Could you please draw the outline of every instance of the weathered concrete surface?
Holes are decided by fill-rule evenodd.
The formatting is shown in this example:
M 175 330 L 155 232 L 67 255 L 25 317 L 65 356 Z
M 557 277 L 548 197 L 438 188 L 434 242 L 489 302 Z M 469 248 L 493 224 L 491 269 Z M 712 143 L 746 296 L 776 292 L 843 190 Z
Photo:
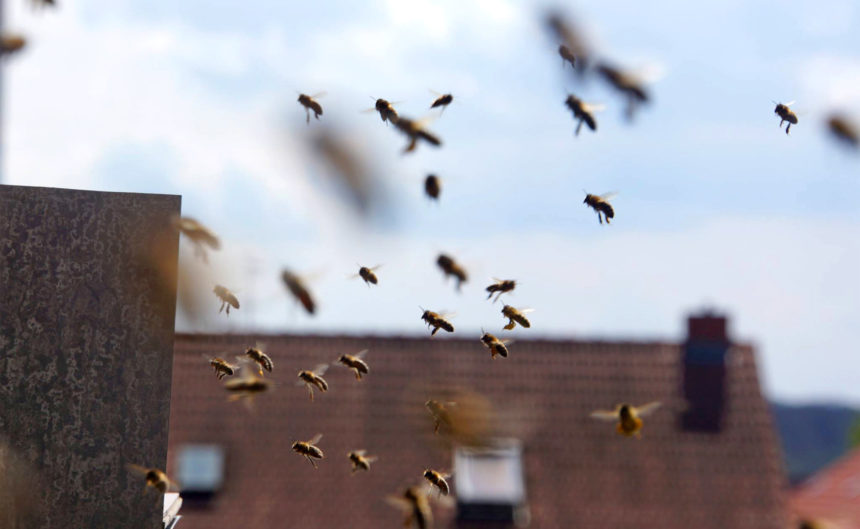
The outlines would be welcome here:
M 27 470 L 28 479 L 14 482 L 36 491 L 23 503 L 20 492 L 0 489 L 0 528 L 160 528 L 161 497 L 151 489 L 143 495 L 143 479 L 124 468 L 127 463 L 164 468 L 166 464 L 175 306 L 175 273 L 179 236 L 170 229 L 170 216 L 180 213 L 180 196 L 98 192 L 0 185 L 0 455 L 5 455 L 6 466 Z

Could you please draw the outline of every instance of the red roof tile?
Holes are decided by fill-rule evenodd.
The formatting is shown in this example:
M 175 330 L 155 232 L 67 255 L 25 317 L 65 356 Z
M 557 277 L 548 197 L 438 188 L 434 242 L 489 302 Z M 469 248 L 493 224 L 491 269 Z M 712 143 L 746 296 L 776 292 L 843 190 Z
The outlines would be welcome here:
M 811 519 L 824 519 L 837 525 L 841 529 L 860 529 L 860 449 L 856 449 L 799 485 L 791 495 L 789 502 L 791 512 L 800 518 Z

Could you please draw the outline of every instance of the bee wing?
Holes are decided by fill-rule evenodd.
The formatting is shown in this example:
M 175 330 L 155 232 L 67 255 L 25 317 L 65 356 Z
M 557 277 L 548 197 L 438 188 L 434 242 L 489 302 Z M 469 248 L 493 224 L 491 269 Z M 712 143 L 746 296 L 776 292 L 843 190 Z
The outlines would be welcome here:
M 310 445 L 315 445 L 320 441 L 323 436 L 323 434 L 321 433 L 317 433 L 311 440 L 307 441 Z
M 525 314 L 527 314 L 535 311 L 537 309 L 531 308 L 519 308 L 517 309 L 520 313 Z
M 326 91 L 322 91 L 311 95 L 309 97 L 312 99 L 320 98 L 326 96 L 327 94 L 327 92 Z
M 372 271 L 375 271 L 379 269 L 384 265 L 381 264 L 379 264 L 369 269 Z
M 299 380 L 295 382 L 295 386 L 302 386 L 308 383 L 304 382 L 306 381 L 299 379 L 301 380 Z
M 640 416 L 645 416 L 652 413 L 661 406 L 661 402 L 657 401 L 654 401 L 635 408 L 636 414 Z
M 213 361 L 215 357 L 213 356 L 208 355 L 204 353 L 201 353 L 201 357 L 205 360 L 208 362 L 206 363 Z
M 365 349 L 355 354 L 354 356 L 359 359 L 363 359 L 367 354 L 370 351 L 367 349 Z
M 783 104 L 788 107 L 789 107 L 795 104 L 796 102 L 795 100 L 791 100 L 793 101 Z
M 368 113 L 375 112 L 378 110 L 374 107 L 370 107 L 372 108 L 367 108 L 360 111 L 362 113 Z
M 587 111 L 596 112 L 601 112 L 605 110 L 606 109 L 606 105 L 601 103 L 589 103 L 583 105 Z
M 606 193 L 602 195 L 599 195 L 600 198 L 604 200 L 608 200 L 618 195 L 618 191 L 614 191 L 612 192 Z
M 365 457 L 365 460 L 369 463 L 371 463 L 378 460 L 378 456 L 371 456 L 369 457 Z M 362 451 L 362 456 L 364 452 L 365 454 L 366 452 L 367 451 Z
M 320 376 L 324 375 L 328 368 L 328 364 L 319 364 L 313 369 L 313 373 L 318 376 Z
M 359 456 L 363 456 L 362 457 L 365 455 L 367 451 L 365 450 L 359 450 L 352 452 Z
M 125 465 L 127 469 L 132 472 L 139 475 L 146 475 L 150 469 L 143 467 L 139 465 L 129 463 Z
M 407 500 L 405 498 L 393 495 L 390 495 L 385 498 L 386 502 L 392 506 L 400 509 L 406 511 L 411 511 L 413 505 Z
M 618 414 L 616 411 L 604 410 L 596 410 L 591 413 L 590 417 L 601 420 L 608 421 L 614 421 L 618 419 Z
M 434 90 L 430 89 L 428 89 L 429 92 L 437 97 L 437 98 L 442 96 L 443 94 Z

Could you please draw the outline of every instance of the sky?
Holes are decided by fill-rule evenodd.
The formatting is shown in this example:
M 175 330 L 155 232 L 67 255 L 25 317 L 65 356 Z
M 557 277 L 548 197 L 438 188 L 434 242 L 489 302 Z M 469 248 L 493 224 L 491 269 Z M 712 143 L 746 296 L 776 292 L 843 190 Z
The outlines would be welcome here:
M 518 279 L 516 291 L 504 299 L 513 306 L 534 308 L 532 329 L 513 331 L 515 340 L 533 337 L 681 340 L 688 312 L 711 308 L 729 314 L 731 337 L 756 345 L 767 395 L 783 401 L 837 401 L 860 405 L 858 362 L 860 291 L 860 158 L 831 142 L 822 125 L 824 115 L 839 109 L 860 122 L 860 6 L 851 0 L 583 2 L 562 5 L 501 0 L 324 2 L 173 0 L 59 1 L 59 8 L 39 10 L 20 0 L 6 2 L 6 27 L 28 37 L 26 49 L 4 61 L 3 183 L 84 189 L 181 194 L 183 213 L 207 224 L 222 238 L 222 250 L 210 255 L 209 273 L 237 294 L 243 306 L 226 317 L 212 295 L 212 315 L 198 322 L 178 313 L 177 330 L 213 332 L 331 332 L 425 335 L 419 307 L 451 312 L 457 335 L 478 337 L 481 327 L 501 335 L 501 305 L 484 299 L 492 277 Z M 654 100 L 631 124 L 622 119 L 623 102 L 598 80 L 581 82 L 564 66 L 542 21 L 548 7 L 560 9 L 584 28 L 600 57 L 649 75 Z M 378 183 L 375 205 L 366 219 L 346 204 L 308 144 L 308 136 L 331 126 L 365 156 Z M 395 101 L 402 116 L 435 118 L 428 127 L 444 140 L 439 150 L 425 145 L 403 156 L 404 137 L 367 110 L 376 96 Z M 278 276 L 284 266 L 304 275 L 320 302 L 317 316 L 305 315 L 288 296 Z M 562 103 L 569 92 L 607 108 L 598 114 L 598 131 L 574 135 L 575 122 Z M 453 255 L 468 269 L 471 277 L 459 294 L 434 265 L 440 251 Z M 584 192 L 615 192 L 613 224 L 604 226 L 582 202 Z M 772 101 L 793 101 L 800 120 L 788 137 L 779 127 Z M 296 94 L 322 92 L 323 117 L 307 125 Z M 443 180 L 442 198 L 437 205 L 423 196 L 423 178 L 432 171 Z M 379 266 L 380 284 L 371 288 L 351 277 L 360 265 Z M 428 111 L 434 91 L 454 93 L 454 102 L 441 116 Z M 193 250 L 182 240 L 181 261 L 194 262 Z

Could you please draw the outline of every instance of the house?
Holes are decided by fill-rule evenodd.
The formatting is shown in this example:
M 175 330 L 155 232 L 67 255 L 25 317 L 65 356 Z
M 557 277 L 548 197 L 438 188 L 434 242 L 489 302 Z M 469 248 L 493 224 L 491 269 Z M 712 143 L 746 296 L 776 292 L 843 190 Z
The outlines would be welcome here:
M 708 313 L 688 318 L 688 336 L 683 343 L 639 341 L 520 340 L 510 346 L 510 357 L 493 359 L 477 337 L 425 338 L 365 336 L 304 336 L 176 335 L 173 375 L 168 473 L 184 483 L 181 529 L 253 527 L 339 528 L 344 527 L 400 527 L 405 517 L 384 499 L 422 481 L 423 469 L 454 470 L 452 503 L 434 503 L 435 527 L 503 527 L 633 529 L 785 529 L 784 472 L 768 406 L 761 393 L 753 346 L 729 342 L 726 318 Z M 227 393 L 201 355 L 234 358 L 260 339 L 273 360 L 275 389 L 253 400 L 253 409 L 227 399 Z M 474 412 L 466 427 L 491 433 L 498 439 L 490 450 L 445 443 L 445 432 L 434 433 L 434 421 L 424 404 L 429 399 L 466 399 Z M 367 348 L 370 373 L 358 381 L 348 369 L 334 363 L 325 374 L 330 390 L 310 400 L 306 388 L 296 386 L 297 372 Z M 641 438 L 617 435 L 614 424 L 591 419 L 590 412 L 623 402 L 638 404 L 660 400 L 662 407 L 646 418 Z M 311 439 L 317 433 L 325 434 L 319 444 L 325 455 L 316 468 L 290 448 L 294 441 Z M 347 452 L 361 448 L 378 457 L 369 470 L 352 474 Z
M 789 499 L 790 512 L 799 519 L 824 521 L 826 525 L 831 525 L 840 529 L 860 529 L 860 449 L 855 449 L 837 461 L 806 480 L 793 490 Z

